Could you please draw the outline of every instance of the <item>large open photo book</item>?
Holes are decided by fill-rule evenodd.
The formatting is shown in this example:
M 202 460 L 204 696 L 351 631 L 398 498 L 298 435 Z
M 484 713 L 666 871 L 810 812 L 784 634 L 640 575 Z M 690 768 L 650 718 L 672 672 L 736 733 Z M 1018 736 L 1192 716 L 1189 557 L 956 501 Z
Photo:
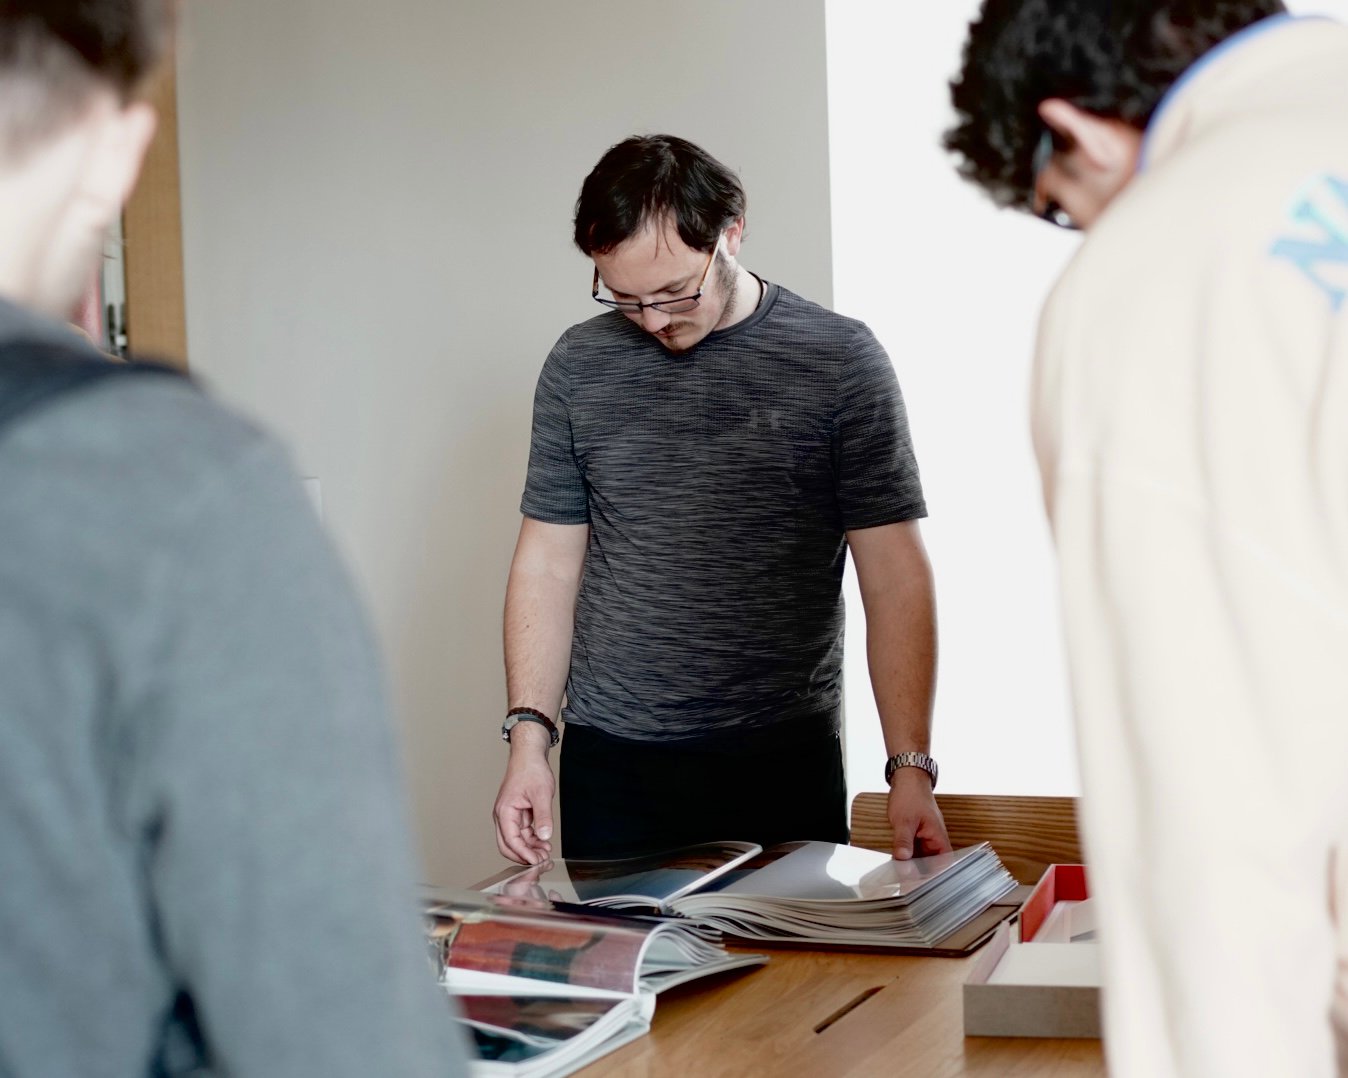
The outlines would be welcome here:
M 648 1031 L 657 993 L 692 979 L 763 964 L 765 955 L 725 952 L 716 929 L 683 919 L 606 911 L 557 903 L 528 894 L 489 896 L 480 892 L 428 889 L 425 898 L 431 954 L 442 984 L 456 998 L 460 1020 L 465 1023 L 479 1058 L 473 1074 L 545 1078 L 567 1074 Z
M 1009 911 L 994 910 L 984 930 L 971 937 L 963 930 L 1018 886 L 987 843 L 937 855 L 896 862 L 888 853 L 825 842 L 795 842 L 772 847 L 702 889 L 673 901 L 672 909 L 734 937 L 764 943 L 932 952 L 967 950 L 960 940 L 982 939 Z
M 738 939 L 777 946 L 846 947 L 929 954 L 963 954 L 980 944 L 1016 907 L 1008 898 L 1018 886 L 986 842 L 939 855 L 896 861 L 886 853 L 826 842 L 791 842 L 764 850 L 751 844 L 724 842 L 624 860 L 590 861 L 562 859 L 506 873 L 489 882 L 488 890 L 496 894 L 523 893 L 596 908 L 641 909 L 679 915 Z

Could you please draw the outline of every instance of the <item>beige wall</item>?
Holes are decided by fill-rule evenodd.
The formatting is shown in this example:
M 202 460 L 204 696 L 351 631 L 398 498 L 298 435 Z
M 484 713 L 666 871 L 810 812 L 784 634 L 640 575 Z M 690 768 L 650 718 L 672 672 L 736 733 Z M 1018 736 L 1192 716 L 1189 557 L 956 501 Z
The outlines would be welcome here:
M 671 131 L 697 141 L 740 171 L 749 193 L 750 229 L 745 264 L 823 303 L 831 299 L 827 120 L 823 0 L 687 0 L 679 5 L 539 0 L 458 3 L 441 0 L 232 0 L 186 4 L 178 81 L 188 338 L 194 371 L 290 440 L 301 472 L 320 479 L 326 516 L 368 598 L 386 651 L 401 717 L 414 804 L 430 880 L 463 884 L 498 867 L 488 815 L 505 756 L 497 732 L 504 701 L 499 639 L 501 599 L 518 520 L 533 383 L 547 349 L 565 326 L 591 314 L 588 264 L 569 247 L 569 216 L 581 179 L 605 148 L 631 132 Z

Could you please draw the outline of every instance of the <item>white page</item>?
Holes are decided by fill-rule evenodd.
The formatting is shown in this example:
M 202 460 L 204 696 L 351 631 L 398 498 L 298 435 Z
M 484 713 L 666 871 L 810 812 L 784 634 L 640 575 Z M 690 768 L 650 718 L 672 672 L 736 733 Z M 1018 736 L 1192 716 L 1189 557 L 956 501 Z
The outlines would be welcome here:
M 476 970 L 447 967 L 440 983 L 454 995 L 530 997 L 550 997 L 584 999 L 629 999 L 633 994 L 562 982 L 556 982 Z
M 908 896 L 924 884 L 983 849 L 984 845 L 963 848 L 952 853 L 901 861 L 894 860 L 889 854 L 857 847 L 824 842 L 807 842 L 783 857 L 735 880 L 722 888 L 707 888 L 707 893 L 832 901 L 873 900 Z

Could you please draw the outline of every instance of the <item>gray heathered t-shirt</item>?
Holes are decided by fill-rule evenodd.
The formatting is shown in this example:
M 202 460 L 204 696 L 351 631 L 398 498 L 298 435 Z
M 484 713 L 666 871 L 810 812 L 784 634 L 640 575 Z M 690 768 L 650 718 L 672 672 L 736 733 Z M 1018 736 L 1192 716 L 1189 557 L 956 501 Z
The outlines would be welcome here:
M 467 1072 L 445 998 L 430 974 L 414 909 L 413 868 L 395 751 L 372 642 L 348 581 L 277 444 L 176 378 L 118 375 L 27 412 L 0 435 L 0 1075 L 117 1076 L 188 1073 L 275 1076 L 459 1075 Z M 73 343 L 66 330 L 0 302 L 0 346 L 14 340 Z
M 578 605 L 564 717 L 615 735 L 642 740 L 699 738 L 796 719 L 836 728 L 841 689 L 845 532 L 923 517 L 925 506 L 900 390 L 889 358 L 867 327 L 770 284 L 757 310 L 745 321 L 711 334 L 688 353 L 674 356 L 624 315 L 609 312 L 568 329 L 547 357 L 536 391 L 530 463 L 521 512 L 542 522 L 591 526 Z

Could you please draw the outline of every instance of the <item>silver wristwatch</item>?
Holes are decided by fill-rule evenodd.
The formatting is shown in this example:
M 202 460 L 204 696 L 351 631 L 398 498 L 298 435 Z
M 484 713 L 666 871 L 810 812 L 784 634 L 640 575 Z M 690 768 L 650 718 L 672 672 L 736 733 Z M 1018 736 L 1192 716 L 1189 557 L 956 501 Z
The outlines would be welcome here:
M 934 759 L 926 753 L 911 751 L 907 751 L 891 756 L 886 763 L 884 773 L 886 786 L 890 784 L 896 771 L 903 767 L 916 767 L 927 773 L 931 782 L 932 790 L 937 786 L 938 768 Z

